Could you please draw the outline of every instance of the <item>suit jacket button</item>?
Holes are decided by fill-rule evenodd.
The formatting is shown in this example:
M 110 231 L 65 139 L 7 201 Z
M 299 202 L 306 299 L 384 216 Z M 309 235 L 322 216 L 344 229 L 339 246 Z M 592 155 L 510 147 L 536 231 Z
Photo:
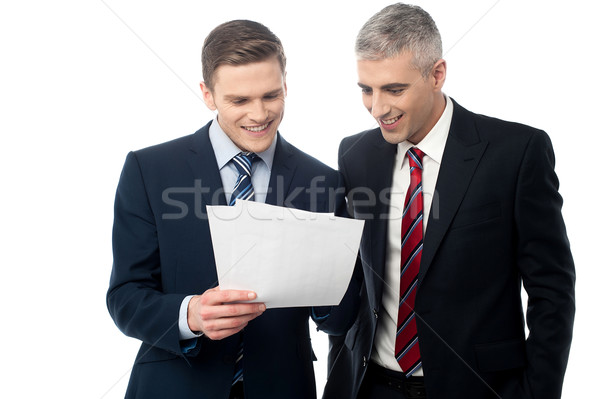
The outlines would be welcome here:
M 373 309 L 373 312 L 375 319 L 378 319 L 378 313 L 376 309 Z
M 367 363 L 367 359 L 366 356 L 363 356 L 363 367 L 366 367 Z

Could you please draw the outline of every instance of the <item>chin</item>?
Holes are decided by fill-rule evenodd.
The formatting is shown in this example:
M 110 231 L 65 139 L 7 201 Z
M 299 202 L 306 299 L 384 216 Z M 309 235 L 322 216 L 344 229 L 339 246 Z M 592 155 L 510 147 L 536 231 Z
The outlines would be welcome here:
M 254 142 L 250 141 L 246 143 L 243 143 L 246 145 L 244 146 L 246 150 L 251 152 L 258 153 L 262 152 L 268 149 L 272 143 L 274 138 L 274 136 L 269 139 L 265 140 L 261 140 L 260 142 Z
M 406 140 L 405 136 L 398 133 L 392 133 L 386 132 L 382 130 L 382 135 L 385 141 L 390 144 L 398 144 Z

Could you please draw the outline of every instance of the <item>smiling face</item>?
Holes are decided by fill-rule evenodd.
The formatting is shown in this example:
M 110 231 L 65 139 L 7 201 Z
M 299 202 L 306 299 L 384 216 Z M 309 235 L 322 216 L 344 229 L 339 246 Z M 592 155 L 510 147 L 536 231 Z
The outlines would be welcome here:
M 274 57 L 268 60 L 241 65 L 221 65 L 215 70 L 213 89 L 209 89 L 203 82 L 200 85 L 206 105 L 212 110 L 218 110 L 217 120 L 222 129 L 240 150 L 258 153 L 266 150 L 271 144 L 276 135 L 278 127 L 283 117 L 286 91 L 285 75 L 277 58 Z
M 419 143 L 435 125 L 442 114 L 445 106 L 445 99 L 441 90 L 445 79 L 446 64 L 444 60 L 439 60 L 427 77 L 423 77 L 422 72 L 412 65 L 412 53 L 405 52 L 393 57 L 380 60 L 358 60 L 357 64 L 358 74 L 358 84 L 362 91 L 363 104 L 377 121 L 381 129 L 384 139 L 391 144 L 397 144 L 406 140 L 414 144 Z

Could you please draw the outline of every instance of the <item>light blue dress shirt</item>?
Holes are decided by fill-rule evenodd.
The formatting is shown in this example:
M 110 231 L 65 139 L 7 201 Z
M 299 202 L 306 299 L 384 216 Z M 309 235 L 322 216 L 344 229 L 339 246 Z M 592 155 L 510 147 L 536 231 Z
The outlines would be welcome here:
M 222 129 L 218 122 L 218 118 L 215 118 L 209 128 L 209 138 L 214 151 L 217 163 L 220 173 L 224 191 L 228 204 L 239 173 L 237 169 L 230 160 L 241 151 L 236 145 Z M 254 201 L 264 203 L 267 196 L 269 183 L 277 140 L 276 136 L 270 146 L 263 152 L 257 153 L 258 157 L 253 163 L 251 180 L 255 192 Z M 187 321 L 187 310 L 189 302 L 194 295 L 188 295 L 182 302 L 179 315 L 179 324 L 180 340 L 186 340 L 196 338 L 203 334 L 196 334 L 190 330 Z

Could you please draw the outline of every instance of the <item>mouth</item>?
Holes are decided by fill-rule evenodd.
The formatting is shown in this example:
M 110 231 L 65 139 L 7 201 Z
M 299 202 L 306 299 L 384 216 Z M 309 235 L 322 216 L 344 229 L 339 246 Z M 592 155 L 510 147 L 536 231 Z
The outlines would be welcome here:
M 402 118 L 404 114 L 400 114 L 400 115 L 387 119 L 379 119 L 380 125 L 386 129 L 390 129 L 396 126 L 397 122 Z
M 272 121 L 269 122 L 262 125 L 250 126 L 242 126 L 243 129 L 247 130 L 247 131 L 255 134 L 259 134 L 265 132 L 270 126 L 272 122 Z

